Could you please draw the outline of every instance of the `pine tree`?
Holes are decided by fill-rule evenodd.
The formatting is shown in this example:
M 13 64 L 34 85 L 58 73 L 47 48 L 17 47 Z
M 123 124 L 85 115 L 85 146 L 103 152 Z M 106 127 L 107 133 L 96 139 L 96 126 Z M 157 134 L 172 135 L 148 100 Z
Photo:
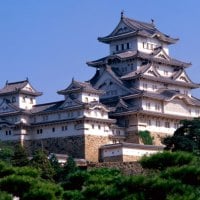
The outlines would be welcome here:
M 55 154 L 51 154 L 49 160 L 51 165 L 55 172 L 54 176 L 53 177 L 56 182 L 57 182 L 61 179 L 62 175 L 62 168 L 59 162 L 58 161 L 57 156 L 56 158 Z
M 36 168 L 41 170 L 41 177 L 45 179 L 51 180 L 52 182 L 53 178 L 53 177 L 55 173 L 55 172 L 48 159 L 46 154 L 43 151 L 39 150 L 37 151 L 36 151 L 30 163 L 31 163 L 31 166 L 36 167 Z
M 25 148 L 20 145 L 16 145 L 14 149 L 14 153 L 11 159 L 11 163 L 13 166 L 17 166 L 21 167 L 23 166 L 27 166 L 29 163 L 28 155 L 25 149 Z

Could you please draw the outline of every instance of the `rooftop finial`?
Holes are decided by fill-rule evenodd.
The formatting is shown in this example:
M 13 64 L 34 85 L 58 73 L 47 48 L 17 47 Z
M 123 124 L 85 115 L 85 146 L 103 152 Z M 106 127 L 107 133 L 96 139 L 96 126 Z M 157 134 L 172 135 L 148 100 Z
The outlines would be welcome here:
M 121 13 L 121 19 L 123 19 L 124 15 L 124 10 L 122 10 Z
M 154 19 L 151 19 L 151 22 L 154 26 L 154 21 L 155 23 Z
M 6 85 L 8 85 L 8 79 L 6 82 Z
M 74 82 L 74 77 L 72 77 L 72 82 Z

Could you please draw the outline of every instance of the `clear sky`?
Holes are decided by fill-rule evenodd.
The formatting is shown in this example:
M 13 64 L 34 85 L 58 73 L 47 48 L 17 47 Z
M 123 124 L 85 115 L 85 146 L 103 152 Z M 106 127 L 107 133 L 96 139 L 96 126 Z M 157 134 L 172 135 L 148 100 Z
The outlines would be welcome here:
M 38 102 L 41 103 L 60 100 L 64 98 L 56 93 L 59 90 L 67 87 L 73 76 L 76 80 L 85 81 L 91 78 L 96 71 L 92 68 L 87 66 L 86 61 L 94 60 L 102 57 L 108 55 L 108 46 L 97 41 L 97 36 L 104 36 L 110 33 L 118 23 L 120 18 L 120 13 L 123 9 L 126 16 L 132 18 L 142 21 L 150 22 L 151 18 L 155 20 L 156 27 L 163 32 L 171 36 L 180 38 L 177 44 L 170 47 L 170 55 L 175 58 L 188 62 L 192 62 L 192 66 L 187 71 L 191 79 L 195 82 L 200 83 L 200 49 L 200 0 L 194 0 L 112 0 L 20 0 L 1 0 L 0 5 L 0 87 L 2 88 L 7 80 L 10 82 L 21 81 L 28 77 L 33 86 L 38 90 L 44 93 L 42 97 L 39 97 Z M 200 99 L 200 89 L 197 89 L 192 93 Z

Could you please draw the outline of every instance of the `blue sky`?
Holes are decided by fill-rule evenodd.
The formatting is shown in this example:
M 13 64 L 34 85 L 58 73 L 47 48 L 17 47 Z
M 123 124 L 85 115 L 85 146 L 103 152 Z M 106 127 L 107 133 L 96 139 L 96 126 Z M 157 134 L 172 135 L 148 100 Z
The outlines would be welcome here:
M 61 100 L 63 97 L 55 93 L 59 90 L 66 88 L 73 77 L 77 80 L 84 81 L 90 79 L 96 71 L 86 65 L 86 61 L 90 61 L 108 55 L 108 46 L 97 41 L 97 37 L 109 34 L 115 27 L 119 21 L 121 10 L 124 10 L 126 16 L 139 20 L 149 22 L 153 18 L 158 29 L 171 36 L 181 38 L 177 44 L 170 47 L 170 55 L 183 61 L 192 62 L 192 66 L 187 71 L 192 80 L 200 83 L 199 72 L 200 74 L 200 63 L 199 59 L 200 55 L 200 0 L 185 0 L 179 1 L 169 0 L 165 1 L 157 0 L 98 0 L 82 0 L 77 1 L 73 0 L 8 0 L 4 1 L 0 1 L 0 66 L 1 70 L 0 77 L 0 87 L 3 87 L 6 81 L 12 82 L 26 79 L 28 77 L 33 86 L 44 93 L 38 100 L 39 103 Z M 192 93 L 200 99 L 200 90 L 197 90 Z

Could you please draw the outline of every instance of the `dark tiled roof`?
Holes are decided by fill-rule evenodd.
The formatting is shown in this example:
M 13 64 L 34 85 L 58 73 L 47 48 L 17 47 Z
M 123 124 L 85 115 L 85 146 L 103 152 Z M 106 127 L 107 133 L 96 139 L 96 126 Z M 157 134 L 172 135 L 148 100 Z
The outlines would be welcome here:
M 102 94 L 104 92 L 100 90 L 97 90 L 94 88 L 92 86 L 89 82 L 80 82 L 73 80 L 72 81 L 72 82 L 66 89 L 58 91 L 58 94 L 68 94 L 72 93 L 76 92 L 75 93 L 80 91 L 84 91 L 98 94 Z
M 104 145 L 99 148 L 104 149 L 110 149 L 118 147 L 125 147 L 133 149 L 137 149 L 150 150 L 157 150 L 159 151 L 164 149 L 164 146 L 147 145 L 141 144 L 131 143 L 127 143 L 123 142 L 123 143 L 110 144 Z
M 55 110 L 54 111 L 65 101 L 59 101 L 57 102 L 52 102 L 43 104 L 39 104 L 34 106 L 33 107 L 31 111 L 33 114 L 36 113 L 48 111 L 53 110 L 51 111 Z
M 104 66 L 109 62 L 113 60 L 119 59 L 117 60 L 122 61 L 124 61 L 125 60 L 138 58 L 149 61 L 157 63 L 160 63 L 173 66 L 180 67 L 187 67 L 192 64 L 190 63 L 183 62 L 173 58 L 166 59 L 160 58 L 155 57 L 155 53 L 149 54 L 138 51 L 128 51 L 124 52 L 112 55 L 105 57 L 102 58 L 94 61 L 88 62 L 86 63 L 90 66 L 95 67 L 99 67 Z
M 148 23 L 139 21 L 125 17 L 122 17 L 119 23 L 112 33 L 105 37 L 99 37 L 98 40 L 105 43 L 109 43 L 112 41 L 117 40 L 128 37 L 132 36 L 136 36 L 139 35 L 145 37 L 151 38 L 155 37 L 164 42 L 171 44 L 175 43 L 178 39 L 171 38 L 170 36 L 163 33 L 158 30 L 153 23 Z M 118 26 L 122 23 L 128 26 L 123 29 L 125 30 L 122 30 L 122 28 L 118 30 Z
M 15 82 L 11 82 L 11 83 L 6 82 L 5 86 L 1 89 L 0 90 L 0 95 L 3 95 L 13 93 L 19 93 L 19 92 L 32 95 L 35 96 L 40 96 L 42 93 L 35 90 L 32 86 L 30 86 L 34 89 L 33 90 L 27 91 L 29 90 L 23 90 L 24 87 L 28 84 L 30 84 L 28 80 L 24 80 L 24 81 Z M 36 91 L 32 91 L 34 90 Z

